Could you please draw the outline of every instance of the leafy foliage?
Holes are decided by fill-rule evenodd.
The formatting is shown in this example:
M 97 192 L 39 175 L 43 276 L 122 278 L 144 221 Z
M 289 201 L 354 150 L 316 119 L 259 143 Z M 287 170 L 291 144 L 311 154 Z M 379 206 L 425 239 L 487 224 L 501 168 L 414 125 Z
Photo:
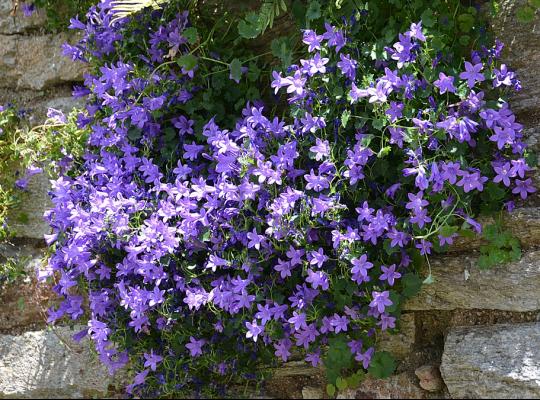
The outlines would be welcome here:
M 265 367 L 288 360 L 294 348 L 311 364 L 326 366 L 329 396 L 360 383 L 366 374 L 381 378 L 389 376 L 397 366 L 389 353 L 376 351 L 376 332 L 395 328 L 402 302 L 416 294 L 422 283 L 420 272 L 433 253 L 442 253 L 459 234 L 479 234 L 482 229 L 475 216 L 499 210 L 512 193 L 525 198 L 533 191 L 521 129 L 504 97 L 521 86 L 516 75 L 498 60 L 503 45 L 489 43 L 476 9 L 458 1 L 322 1 L 265 2 L 260 10 L 236 18 L 225 11 L 216 17 L 194 13 L 194 2 L 167 1 L 158 10 L 145 10 L 128 18 L 116 19 L 110 1 L 104 0 L 91 9 L 86 23 L 71 22 L 85 37 L 77 44 L 64 46 L 66 54 L 90 65 L 91 73 L 77 94 L 88 99 L 87 109 L 76 117 L 77 127 L 90 130 L 82 162 L 56 180 L 53 195 L 54 207 L 48 216 L 52 228 L 50 270 L 62 303 L 50 312 L 50 320 L 84 318 L 101 359 L 112 371 L 130 362 L 134 377 L 127 391 L 136 396 L 218 395 L 233 384 L 248 384 L 264 378 Z M 258 55 L 250 49 L 250 40 L 263 34 L 284 10 L 290 10 L 298 24 L 297 33 L 276 39 Z M 486 250 L 487 257 L 499 260 L 501 251 L 516 253 L 513 239 L 487 229 L 495 247 Z M 431 274 L 422 282 L 433 283 Z

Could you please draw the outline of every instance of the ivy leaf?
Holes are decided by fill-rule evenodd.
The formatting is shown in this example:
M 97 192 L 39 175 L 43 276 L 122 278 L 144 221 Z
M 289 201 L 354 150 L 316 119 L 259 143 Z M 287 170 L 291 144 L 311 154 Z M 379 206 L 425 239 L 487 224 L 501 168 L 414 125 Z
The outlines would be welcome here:
M 387 378 L 392 375 L 396 367 L 396 363 L 394 359 L 390 353 L 384 351 L 382 352 L 378 352 L 373 356 L 368 372 L 374 377 L 379 379 L 383 379 Z
M 440 232 L 441 236 L 447 237 L 451 237 L 453 234 L 457 232 L 459 228 L 456 226 L 445 225 L 440 228 Z
M 292 64 L 292 46 L 288 37 L 281 37 L 276 39 L 272 40 L 271 45 L 272 54 L 276 57 L 279 58 L 285 68 L 286 67 Z
M 193 69 L 194 69 L 197 64 L 197 57 L 191 54 L 185 54 L 187 55 L 183 55 L 177 59 L 177 64 L 182 67 L 186 70 L 189 71 Z
M 229 65 L 230 77 L 230 79 L 234 80 L 237 83 L 239 83 L 242 75 L 242 65 L 241 61 L 237 58 L 234 58 Z
M 190 44 L 194 44 L 197 42 L 198 38 L 198 32 L 196 28 L 194 27 L 187 27 L 182 33 L 182 34 Z
M 326 389 L 326 393 L 327 391 L 328 396 L 333 397 L 335 397 L 334 396 L 336 392 L 336 387 L 332 384 L 327 384 Z
M 346 389 L 347 389 L 348 385 L 347 386 L 347 381 L 341 377 L 338 377 L 336 381 L 336 386 L 338 390 L 342 391 Z
M 422 24 L 426 27 L 432 27 L 435 25 L 435 21 L 433 11 L 429 8 L 428 8 L 421 14 L 421 18 Z
M 260 16 L 254 12 L 249 12 L 244 19 L 239 22 L 238 27 L 238 32 L 240 36 L 246 39 L 252 39 L 257 37 L 262 32 L 261 21 Z
M 421 286 L 422 286 L 422 282 L 418 275 L 411 273 L 407 273 L 402 277 L 401 282 L 403 287 L 402 289 L 402 293 L 405 298 L 411 298 L 420 292 Z
M 474 27 L 475 23 L 475 19 L 472 14 L 465 13 L 464 14 L 460 14 L 457 19 L 461 30 L 462 31 L 466 33 L 470 32 L 473 27 Z
M 306 20 L 308 21 L 312 21 L 317 19 L 321 17 L 321 6 L 319 2 L 320 1 L 314 0 L 309 3 L 309 4 L 308 8 L 306 12 Z

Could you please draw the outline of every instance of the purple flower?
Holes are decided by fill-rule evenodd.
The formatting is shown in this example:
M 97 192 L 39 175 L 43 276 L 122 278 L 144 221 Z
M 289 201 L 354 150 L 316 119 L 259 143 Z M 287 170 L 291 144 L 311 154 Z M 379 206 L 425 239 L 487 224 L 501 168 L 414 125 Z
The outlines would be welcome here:
M 368 275 L 368 270 L 373 268 L 373 264 L 367 260 L 367 255 L 363 254 L 360 258 L 355 258 L 351 259 L 351 263 L 353 264 L 353 268 L 351 270 L 352 276 L 352 280 L 360 284 L 369 281 L 370 279 Z
M 204 339 L 198 340 L 196 340 L 192 335 L 190 338 L 190 343 L 187 344 L 186 347 L 190 352 L 191 357 L 197 357 L 203 354 L 202 347 L 206 342 Z
M 385 309 L 388 306 L 390 306 L 394 303 L 390 300 L 389 295 L 390 295 L 389 291 L 385 291 L 381 292 L 373 291 L 372 294 L 373 299 L 370 303 L 369 306 L 375 309 L 380 313 L 383 313 Z
M 329 142 L 326 140 L 322 141 L 321 139 L 317 138 L 316 141 L 316 145 L 311 147 L 310 150 L 311 152 L 315 153 L 315 160 L 320 161 L 324 158 L 329 156 L 330 152 Z
M 342 331 L 345 332 L 347 331 L 349 319 L 345 316 L 339 316 L 338 314 L 334 314 L 334 316 L 330 319 L 330 323 L 332 327 L 333 327 L 336 334 Z
M 371 347 L 363 354 L 359 352 L 355 357 L 355 360 L 362 363 L 364 369 L 368 369 L 369 365 L 370 365 L 371 359 L 375 351 L 376 350 L 372 347 Z
M 155 354 L 154 353 L 152 349 L 150 353 L 145 353 L 143 354 L 145 359 L 144 368 L 150 367 L 151 371 L 156 371 L 157 365 L 159 363 L 163 360 L 163 357 Z
M 316 265 L 319 267 L 317 268 L 322 268 L 323 264 L 328 260 L 328 258 L 324 253 L 324 249 L 320 248 L 316 251 L 311 251 L 309 252 L 307 257 L 310 265 Z
M 435 87 L 439 88 L 440 94 L 443 94 L 447 92 L 451 93 L 455 93 L 456 92 L 456 88 L 454 86 L 454 77 L 445 75 L 442 71 L 439 74 L 439 79 L 433 82 Z
M 308 52 L 312 52 L 316 50 L 321 50 L 321 41 L 323 40 L 323 36 L 321 35 L 317 35 L 315 31 L 307 29 L 305 29 L 303 35 L 303 43 L 307 44 L 308 46 Z
M 320 352 L 314 352 L 312 353 L 307 353 L 305 359 L 307 362 L 311 363 L 312 366 L 315 367 L 319 366 L 322 362 L 320 354 Z
M 294 329 L 295 331 L 299 331 L 300 329 L 307 328 L 306 315 L 307 314 L 301 313 L 297 313 L 295 310 L 293 313 L 293 317 L 290 318 L 286 321 L 294 325 Z
M 253 342 L 257 342 L 258 336 L 264 332 L 264 325 L 260 326 L 258 325 L 257 320 L 253 320 L 251 323 L 247 322 L 246 321 L 245 325 L 248 330 L 246 334 L 246 338 L 253 338 Z
M 395 264 L 393 264 L 388 267 L 384 266 L 385 265 L 381 266 L 381 269 L 383 273 L 379 278 L 379 280 L 384 281 L 384 280 L 388 281 L 389 285 L 393 287 L 395 279 L 399 279 L 402 275 L 398 272 L 396 272 L 396 268 Z
M 406 208 L 411 210 L 415 213 L 420 213 L 424 208 L 425 207 L 429 205 L 428 201 L 423 199 L 423 193 L 421 190 L 417 195 L 411 194 L 413 193 L 408 193 L 408 197 L 410 201 L 406 204 Z
M 357 61 L 353 59 L 348 55 L 340 54 L 340 60 L 342 60 L 337 63 L 337 66 L 346 77 L 352 81 L 354 81 L 356 76 Z
M 483 68 L 483 63 L 472 64 L 466 60 L 465 65 L 465 72 L 461 72 L 459 76 L 462 79 L 467 80 L 468 87 L 470 88 L 474 87 L 476 82 L 481 82 L 485 80 L 484 75 L 480 72 Z
M 306 282 L 311 283 L 313 289 L 317 289 L 319 286 L 324 291 L 328 290 L 329 286 L 329 281 L 328 276 L 325 272 L 321 271 L 313 271 L 312 269 L 308 269 L 307 271 L 308 273 L 308 277 L 306 278 Z
M 252 231 L 247 233 L 247 237 L 249 241 L 248 244 L 248 248 L 255 248 L 256 250 L 260 250 L 261 246 L 264 242 L 264 236 L 262 235 L 257 234 L 257 232 L 255 228 Z
M 515 181 L 515 186 L 513 190 L 512 189 L 512 193 L 520 195 L 522 199 L 526 199 L 527 198 L 529 193 L 533 193 L 536 192 L 536 188 L 532 185 L 532 180 L 529 178 L 525 180 L 517 179 Z
M 504 185 L 508 187 L 510 186 L 510 178 L 515 177 L 515 175 L 511 170 L 511 166 L 509 162 L 507 162 L 501 165 L 494 165 L 493 167 L 496 174 L 495 178 L 492 180 L 496 183 L 503 182 Z
M 422 32 L 422 22 L 420 21 L 420 22 L 411 24 L 409 32 L 410 36 L 424 42 L 426 41 L 426 39 Z
M 286 362 L 290 356 L 291 355 L 290 350 L 292 346 L 292 342 L 288 339 L 282 339 L 276 344 L 273 345 L 276 350 L 274 354 L 282 359 L 283 362 Z

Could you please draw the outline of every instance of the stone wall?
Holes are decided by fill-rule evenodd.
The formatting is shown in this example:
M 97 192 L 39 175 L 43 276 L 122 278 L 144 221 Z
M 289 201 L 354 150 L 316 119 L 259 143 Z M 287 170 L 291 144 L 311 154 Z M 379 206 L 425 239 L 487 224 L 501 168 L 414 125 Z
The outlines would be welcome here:
M 378 346 L 394 353 L 400 362 L 396 374 L 387 380 L 366 379 L 359 388 L 338 394 L 340 398 L 483 398 L 487 397 L 540 398 L 540 239 L 540 199 L 537 193 L 505 218 L 505 224 L 522 242 L 524 253 L 521 261 L 484 271 L 475 266 L 480 241 L 459 242 L 447 256 L 434 260 L 432 265 L 435 284 L 423 287 L 421 294 L 406 304 L 398 335 L 381 335 Z M 6 289 L 0 294 L 0 397 L 77 397 L 114 395 L 118 380 L 113 380 L 99 364 L 86 341 L 76 345 L 69 337 L 75 332 L 66 327 L 46 328 L 45 310 L 53 296 L 30 279 L 17 287 Z M 70 86 L 81 79 L 83 70 L 60 57 L 59 45 L 69 37 L 65 34 L 51 35 L 42 33 L 43 17 L 38 15 L 28 19 L 8 16 L 12 0 L 0 0 L 0 105 L 10 100 L 32 109 L 37 122 L 48 106 L 67 109 L 75 105 L 70 98 Z M 502 13 L 493 23 L 494 29 L 506 44 L 505 59 L 522 77 L 524 90 L 515 97 L 512 104 L 525 128 L 529 142 L 535 150 L 540 151 L 540 76 L 537 65 L 540 58 L 540 18 L 528 26 L 516 22 L 515 11 L 526 0 L 501 0 Z M 29 270 L 41 263 L 42 235 L 48 231 L 40 216 L 47 205 L 47 181 L 35 177 L 23 209 L 30 217 L 29 224 L 16 226 L 18 237 L 13 244 L 0 246 L 1 257 L 25 257 Z M 324 373 L 295 360 L 276 370 L 273 379 L 264 385 L 264 397 L 324 398 Z M 540 174 L 535 174 L 536 183 L 540 183 Z

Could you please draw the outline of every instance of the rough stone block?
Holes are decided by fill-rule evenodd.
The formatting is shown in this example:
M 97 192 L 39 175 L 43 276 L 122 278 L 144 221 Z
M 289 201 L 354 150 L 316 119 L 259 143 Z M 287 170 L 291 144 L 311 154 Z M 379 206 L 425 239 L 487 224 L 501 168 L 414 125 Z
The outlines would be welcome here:
M 112 381 L 107 370 L 91 352 L 89 343 L 85 340 L 79 344 L 75 343 L 70 337 L 76 332 L 68 328 L 63 327 L 45 331 L 28 332 L 18 336 L 0 335 L 0 397 L 19 398 L 80 398 L 106 394 L 109 385 Z
M 411 311 L 430 310 L 485 309 L 523 312 L 540 310 L 540 251 L 532 251 L 525 254 L 520 261 L 502 265 L 486 270 L 480 270 L 476 264 L 477 256 L 451 256 L 443 257 L 432 260 L 432 272 L 435 282 L 430 285 L 423 285 L 420 294 L 404 304 L 404 310 Z
M 540 323 L 513 324 L 505 324 L 489 326 L 467 327 L 454 328 L 448 334 L 442 359 L 441 372 L 449 392 L 452 398 L 540 398 Z

